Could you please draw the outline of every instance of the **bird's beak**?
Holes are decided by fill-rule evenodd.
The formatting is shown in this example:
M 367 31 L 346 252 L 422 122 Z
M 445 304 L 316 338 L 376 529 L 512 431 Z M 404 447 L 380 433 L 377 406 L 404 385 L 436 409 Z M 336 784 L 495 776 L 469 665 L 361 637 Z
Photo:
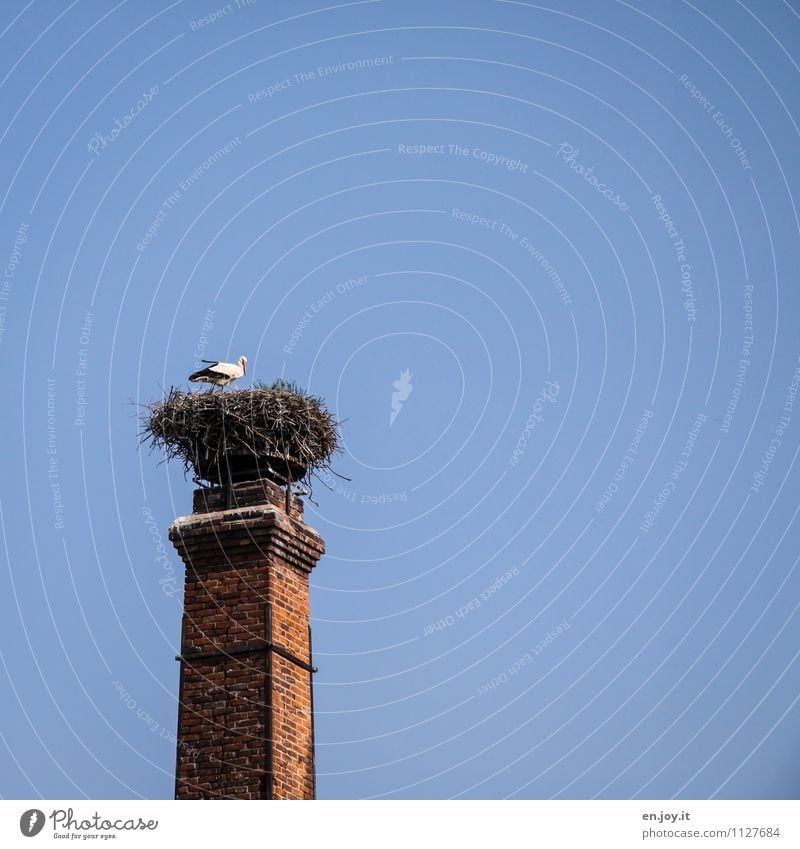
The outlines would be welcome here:
M 243 370 L 243 374 L 245 374 L 246 376 L 247 370 L 247 366 L 246 361 L 242 363 Z

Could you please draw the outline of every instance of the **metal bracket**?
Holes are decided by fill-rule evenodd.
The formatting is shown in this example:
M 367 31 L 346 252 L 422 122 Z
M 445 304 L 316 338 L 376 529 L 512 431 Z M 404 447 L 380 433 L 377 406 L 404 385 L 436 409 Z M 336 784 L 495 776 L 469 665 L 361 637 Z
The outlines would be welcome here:
M 217 657 L 227 657 L 232 659 L 236 655 L 261 651 L 273 651 L 303 669 L 313 673 L 318 672 L 318 668 L 310 665 L 293 654 L 287 649 L 279 644 L 272 642 L 266 642 L 259 644 L 218 650 L 175 655 L 175 660 L 189 663 L 196 659 L 207 659 Z

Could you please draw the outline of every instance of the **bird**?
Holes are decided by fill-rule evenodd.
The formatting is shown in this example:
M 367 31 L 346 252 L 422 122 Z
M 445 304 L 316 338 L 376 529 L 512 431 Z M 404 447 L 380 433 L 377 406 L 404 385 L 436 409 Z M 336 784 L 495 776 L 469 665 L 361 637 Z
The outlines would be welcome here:
M 240 356 L 236 364 L 205 360 L 200 361 L 209 364 L 206 368 L 196 371 L 189 376 L 189 381 L 211 383 L 220 387 L 223 392 L 226 385 L 240 378 L 246 374 L 247 360 L 245 356 Z

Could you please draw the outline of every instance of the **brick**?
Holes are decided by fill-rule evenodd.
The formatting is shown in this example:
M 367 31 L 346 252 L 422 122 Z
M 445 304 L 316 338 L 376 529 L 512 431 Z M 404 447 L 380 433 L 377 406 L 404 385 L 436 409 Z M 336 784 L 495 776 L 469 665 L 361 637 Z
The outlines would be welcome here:
M 265 649 L 265 603 L 271 606 L 273 640 L 304 663 L 310 664 L 308 576 L 325 550 L 322 538 L 303 522 L 303 501 L 293 495 L 287 514 L 284 491 L 270 480 L 235 484 L 229 498 L 223 489 L 198 489 L 194 494 L 194 514 L 175 520 L 168 533 L 186 566 L 182 657 L 200 652 L 249 648 L 258 650 L 190 660 L 182 664 L 176 783 L 176 798 L 309 799 L 315 796 L 311 673 L 283 656 Z M 271 741 L 267 740 L 265 713 L 271 713 Z M 268 781 L 271 753 L 272 781 Z

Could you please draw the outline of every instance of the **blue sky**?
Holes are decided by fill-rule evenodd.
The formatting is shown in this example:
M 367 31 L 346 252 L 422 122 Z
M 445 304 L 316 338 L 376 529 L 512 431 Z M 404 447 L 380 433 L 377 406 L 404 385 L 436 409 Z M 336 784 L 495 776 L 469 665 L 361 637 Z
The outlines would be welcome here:
M 342 479 L 317 483 L 306 519 L 326 538 L 328 552 L 312 576 L 318 787 L 321 798 L 794 798 L 798 795 L 798 449 L 798 161 L 800 6 L 795 2 L 392 2 L 34 2 L 3 4 L 0 69 L 6 119 L 0 139 L 0 352 L 5 380 L 0 530 L 2 536 L 0 794 L 7 798 L 168 798 L 172 795 L 182 570 L 165 536 L 172 519 L 190 512 L 192 486 L 179 469 L 138 448 L 139 406 L 182 384 L 201 358 L 249 359 L 248 381 L 288 377 L 324 397 L 343 423 Z

